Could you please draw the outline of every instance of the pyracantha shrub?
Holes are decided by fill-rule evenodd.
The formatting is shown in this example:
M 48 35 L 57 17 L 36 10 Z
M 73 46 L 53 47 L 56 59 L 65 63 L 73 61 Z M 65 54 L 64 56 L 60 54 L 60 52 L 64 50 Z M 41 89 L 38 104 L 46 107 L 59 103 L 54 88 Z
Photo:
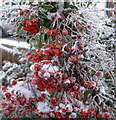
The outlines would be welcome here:
M 47 36 L 46 43 L 40 48 L 31 51 L 26 54 L 27 58 L 33 61 L 33 63 L 29 69 L 33 72 L 29 76 L 25 77 L 22 82 L 20 79 L 12 80 L 10 86 L 2 86 L 2 92 L 4 99 L 1 104 L 3 109 L 7 116 L 19 118 L 23 116 L 27 117 L 31 117 L 31 113 L 32 115 L 38 118 L 51 118 L 49 117 L 56 118 L 81 118 L 85 119 L 94 118 L 115 118 L 115 109 L 114 102 L 115 98 L 114 87 L 113 88 L 114 82 L 113 70 L 114 64 L 112 63 L 114 54 L 111 50 L 107 50 L 105 46 L 99 43 L 99 37 L 96 32 L 97 27 L 91 22 L 86 21 L 90 18 L 84 16 L 83 14 L 76 10 L 73 10 L 68 12 L 65 17 L 63 14 L 58 14 L 58 13 L 54 15 L 54 20 L 49 28 L 45 28 L 44 31 Z M 111 87 L 109 88 L 106 83 L 108 79 L 111 83 Z M 30 21 L 26 21 L 33 25 L 36 21 L 32 23 L 33 19 Z M 20 15 L 24 15 L 21 12 Z M 36 27 L 35 30 L 39 30 Z M 26 28 L 24 30 L 28 31 Z M 26 27 L 25 24 L 23 27 Z

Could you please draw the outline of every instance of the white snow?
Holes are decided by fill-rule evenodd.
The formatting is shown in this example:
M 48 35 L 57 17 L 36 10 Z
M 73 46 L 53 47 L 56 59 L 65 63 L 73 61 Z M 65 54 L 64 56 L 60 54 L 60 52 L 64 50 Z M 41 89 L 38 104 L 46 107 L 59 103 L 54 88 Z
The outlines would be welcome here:
M 17 40 L 13 40 L 2 38 L 0 38 L 0 44 L 4 44 L 18 47 L 25 48 L 29 48 L 30 45 L 28 43 L 20 41 L 21 42 L 15 41 Z
M 65 109 L 65 104 L 61 103 L 59 104 L 60 108 Z
M 70 118 L 76 118 L 77 114 L 73 112 L 72 112 L 69 117 Z
M 49 72 L 45 72 L 44 75 L 45 78 L 50 78 L 50 73 Z
M 24 84 L 24 81 L 19 81 L 17 83 L 15 86 L 12 86 L 12 87 L 7 87 L 9 89 L 7 90 L 10 93 L 14 90 L 15 90 L 14 93 L 16 94 L 17 91 L 19 91 L 21 94 L 24 95 L 28 100 L 29 98 L 34 98 L 35 97 L 33 93 L 32 90 L 29 90 L 27 84 Z M 37 91 L 38 94 L 36 95 L 39 97 L 41 96 L 41 92 L 40 91 Z M 32 88 L 29 86 L 29 88 Z M 35 88 L 33 88 L 36 91 Z M 24 85 L 23 84 L 24 84 Z M 33 86 L 32 86 L 33 87 Z M 35 86 L 36 87 L 36 86 Z
M 49 113 L 51 109 L 49 108 L 47 103 L 39 102 L 37 104 L 38 107 L 36 108 L 40 111 L 39 112 Z
M 44 64 L 41 69 L 44 70 L 48 72 L 50 72 L 54 73 L 58 71 L 58 67 L 57 66 L 53 66 L 50 62 L 50 64 Z

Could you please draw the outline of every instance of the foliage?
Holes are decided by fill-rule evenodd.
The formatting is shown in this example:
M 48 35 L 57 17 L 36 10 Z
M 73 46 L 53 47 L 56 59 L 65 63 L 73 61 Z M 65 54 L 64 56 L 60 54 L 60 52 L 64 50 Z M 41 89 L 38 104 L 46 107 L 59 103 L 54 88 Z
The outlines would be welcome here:
M 90 13 L 80 5 L 76 6 L 73 1 L 73 5 L 69 5 L 70 9 L 66 8 L 61 11 L 57 11 L 53 14 L 48 12 L 52 9 L 56 7 L 54 2 L 50 4 L 41 3 L 34 5 L 32 1 L 28 4 L 30 4 L 31 9 L 20 10 L 19 15 L 19 19 L 15 22 L 18 27 L 17 33 L 19 33 L 21 29 L 27 33 L 26 38 L 27 36 L 28 40 L 32 45 L 31 40 L 34 39 L 35 48 L 26 54 L 26 57 L 33 62 L 30 68 L 32 73 L 26 77 L 21 81 L 18 79 L 11 81 L 11 86 L 2 86 L 2 91 L 4 99 L 2 102 L 2 107 L 7 116 L 7 117 L 18 118 L 25 116 L 26 117 L 30 117 L 34 116 L 40 118 L 51 118 L 81 118 L 85 119 L 94 118 L 115 118 L 114 111 L 115 113 L 114 99 L 115 101 L 114 82 L 114 51 L 107 49 L 107 44 L 111 43 L 114 50 L 113 40 L 107 41 L 103 44 L 99 43 L 100 36 L 104 30 L 104 33 L 114 29 L 101 24 L 96 20 L 97 16 L 92 17 Z M 110 88 L 109 85 L 109 80 L 110 82 Z M 105 32 L 104 27 L 106 30 Z

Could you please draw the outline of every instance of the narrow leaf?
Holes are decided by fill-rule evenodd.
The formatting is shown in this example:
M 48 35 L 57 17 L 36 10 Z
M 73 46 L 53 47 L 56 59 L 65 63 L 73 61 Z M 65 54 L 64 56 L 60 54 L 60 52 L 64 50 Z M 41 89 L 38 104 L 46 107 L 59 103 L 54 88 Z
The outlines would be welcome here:
M 80 14 L 80 17 L 84 18 L 83 14 Z
M 46 9 L 52 9 L 54 7 L 51 5 L 40 5 Z
M 74 0 L 71 0 L 73 4 L 74 6 L 75 4 Z
M 43 12 L 39 11 L 38 10 L 38 14 L 40 17 L 47 18 L 47 14 L 46 16 Z
M 68 7 L 72 9 L 77 9 L 78 11 L 78 8 L 74 5 L 69 5 Z
M 16 33 L 18 34 L 22 27 L 22 25 L 20 24 L 17 29 L 17 32 Z
M 85 102 L 87 99 L 88 95 L 90 92 L 90 90 L 88 90 L 84 92 L 84 98 L 83 102 Z

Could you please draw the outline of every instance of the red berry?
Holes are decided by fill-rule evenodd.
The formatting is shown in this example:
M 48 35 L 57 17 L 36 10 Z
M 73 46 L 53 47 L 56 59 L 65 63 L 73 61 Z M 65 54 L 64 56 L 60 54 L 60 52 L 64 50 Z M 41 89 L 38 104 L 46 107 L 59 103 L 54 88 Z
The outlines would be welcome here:
M 97 118 L 102 118 L 102 114 L 97 114 Z
M 33 18 L 32 21 L 33 22 L 38 22 L 38 19 L 37 18 Z
M 11 96 L 11 94 L 9 93 L 5 93 L 6 98 L 10 98 Z
M 78 47 L 78 50 L 82 49 L 82 46 L 80 44 Z
M 13 118 L 15 118 L 14 114 L 12 117 Z
M 91 27 L 91 25 L 88 25 L 89 30 Z
M 58 97 L 56 97 L 56 101 L 59 101 L 61 99 Z
M 42 96 L 40 96 L 39 99 L 41 102 L 44 101 L 44 97 Z
M 108 115 L 110 114 L 106 113 L 104 114 L 105 118 L 108 118 L 110 116 Z
M 53 109 L 53 106 L 50 106 L 50 109 Z
M 2 86 L 1 89 L 3 92 L 8 88 L 6 86 Z
M 65 109 L 62 109 L 62 112 L 65 113 L 66 113 Z
M 96 112 L 93 112 L 94 117 L 96 114 Z
M 27 52 L 25 56 L 27 57 L 32 54 L 29 52 Z
M 57 17 L 57 13 L 55 13 L 54 17 L 56 18 Z
M 75 92 L 79 91 L 80 87 L 81 86 L 77 83 L 75 83 L 74 87 L 74 91 L 77 91 Z
M 69 82 L 73 83 L 77 80 L 76 79 L 75 77 L 72 77 L 68 79 L 71 81 Z
M 81 31 L 84 27 L 84 26 L 83 24 L 80 28 Z
M 99 70 L 96 74 L 97 77 L 101 77 L 102 75 L 102 74 Z
M 71 62 L 75 62 L 76 64 L 77 60 L 77 59 L 73 57 L 71 58 Z
M 98 89 L 98 87 L 94 87 L 94 90 L 97 91 Z
M 51 44 L 50 47 L 52 49 L 54 49 L 56 46 L 53 44 Z
M 79 39 L 81 38 L 81 34 L 78 33 L 77 36 L 78 40 Z
M 25 8 L 24 12 L 27 13 L 30 11 L 26 9 Z
M 60 56 L 59 50 L 55 49 L 54 51 L 55 55 L 56 56 Z
M 1 103 L 2 109 L 6 107 L 8 105 L 6 103 L 2 103 L 2 105 Z
M 43 31 L 46 31 L 44 32 L 50 35 L 51 35 L 52 31 L 48 28 L 47 28 Z
M 51 101 L 52 104 L 55 104 L 56 101 L 55 98 L 52 98 Z
M 21 10 L 20 9 L 19 15 L 22 16 L 24 12 Z
M 25 109 L 24 112 L 23 110 L 21 114 L 25 114 L 26 113 Z
M 63 15 L 60 14 L 59 19 L 63 19 Z
M 41 94 L 45 99 L 47 95 L 44 93 Z
M 108 112 L 109 111 L 105 109 L 104 112 Z
M 57 30 L 55 29 L 54 29 L 50 32 L 52 32 L 52 36 L 56 35 L 57 34 Z
M 63 29 L 62 31 L 62 35 L 68 35 L 68 33 L 67 29 Z
M 31 103 L 35 101 L 35 98 L 31 98 L 33 97 L 29 98 L 29 102 Z M 23 98 L 23 99 L 27 100 L 24 98 Z
M 79 60 L 82 58 L 82 54 L 78 54 L 80 55 L 76 55 L 76 59 Z
M 12 85 L 16 85 L 17 83 L 17 81 L 16 80 L 12 80 L 11 83 Z
M 36 78 L 33 78 L 32 81 L 33 84 L 38 84 L 39 82 L 40 81 Z

